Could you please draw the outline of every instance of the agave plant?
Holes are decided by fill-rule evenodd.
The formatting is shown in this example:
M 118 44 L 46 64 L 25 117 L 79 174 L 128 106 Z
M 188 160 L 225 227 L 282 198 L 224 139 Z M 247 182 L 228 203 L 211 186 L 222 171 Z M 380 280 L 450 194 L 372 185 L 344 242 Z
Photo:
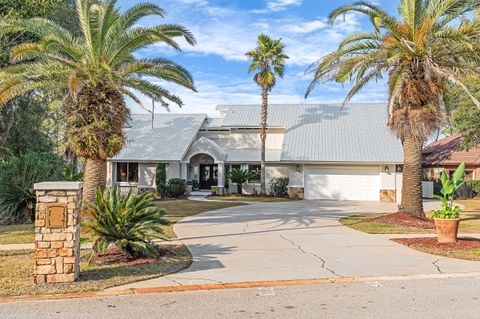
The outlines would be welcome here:
M 87 202 L 84 214 L 87 218 L 84 224 L 87 230 L 92 234 L 94 241 L 94 251 L 99 252 L 103 252 L 110 246 L 114 246 L 124 251 L 132 257 L 153 256 L 158 254 L 158 250 L 152 240 L 160 238 L 164 240 L 162 226 L 169 224 L 167 220 L 163 218 L 164 214 L 164 210 L 157 208 L 153 202 L 153 196 L 150 192 L 138 195 L 133 194 L 131 190 L 123 197 L 118 187 L 111 189 L 107 189 L 103 191 L 97 189 L 95 202 Z
M 254 178 L 255 176 L 251 171 L 239 169 L 231 169 L 233 170 L 229 171 L 227 176 L 232 182 L 237 184 L 237 193 L 242 196 L 243 190 L 243 183 L 247 182 L 250 179 Z

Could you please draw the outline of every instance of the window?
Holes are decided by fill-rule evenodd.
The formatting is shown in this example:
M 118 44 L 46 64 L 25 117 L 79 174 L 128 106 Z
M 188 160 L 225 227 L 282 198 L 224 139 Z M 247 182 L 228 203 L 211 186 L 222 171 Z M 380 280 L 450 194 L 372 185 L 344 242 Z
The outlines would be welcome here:
M 117 165 L 116 180 L 117 182 L 121 182 L 138 183 L 138 163 L 134 163 L 118 162 Z
M 259 183 L 261 178 L 261 166 L 259 165 L 249 165 L 248 168 L 248 170 L 252 172 L 255 176 L 254 178 L 249 180 L 250 183 Z

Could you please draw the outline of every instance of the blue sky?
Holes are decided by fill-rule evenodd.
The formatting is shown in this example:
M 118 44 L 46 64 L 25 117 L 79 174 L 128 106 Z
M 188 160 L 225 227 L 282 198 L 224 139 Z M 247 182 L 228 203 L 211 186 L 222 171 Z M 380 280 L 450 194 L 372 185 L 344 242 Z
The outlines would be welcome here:
M 212 116 L 218 115 L 214 108 L 220 104 L 239 104 L 260 103 L 260 90 L 247 72 L 248 61 L 243 54 L 255 47 L 258 34 L 263 32 L 274 38 L 281 38 L 286 46 L 286 52 L 290 57 L 287 63 L 285 79 L 279 79 L 270 96 L 270 103 L 324 103 L 341 102 L 348 88 L 334 83 L 330 83 L 319 86 L 309 99 L 305 100 L 303 96 L 312 77 L 304 76 L 305 68 L 319 58 L 335 49 L 342 38 L 351 33 L 370 29 L 369 21 L 364 17 L 352 14 L 331 26 L 325 21 L 328 14 L 337 7 L 354 1 L 320 0 L 172 0 L 166 1 L 150 0 L 165 9 L 168 15 L 165 19 L 154 17 L 143 20 L 139 23 L 146 26 L 162 23 L 177 23 L 188 27 L 196 36 L 198 43 L 194 48 L 184 44 L 180 53 L 161 45 L 150 47 L 137 52 L 139 57 L 165 57 L 181 64 L 192 72 L 199 93 L 195 93 L 166 83 L 161 84 L 182 97 L 185 104 L 181 109 L 174 105 L 170 106 L 170 112 L 195 113 L 206 113 Z M 360 102 L 382 102 L 386 100 L 386 89 L 384 83 L 373 83 L 362 91 L 353 101 Z M 375 2 L 391 12 L 395 11 L 396 1 L 384 0 Z M 140 1 L 136 0 L 120 0 L 119 5 L 125 9 Z M 144 113 L 132 101 L 127 102 L 134 113 Z M 145 98 L 145 105 L 150 105 L 149 101 Z

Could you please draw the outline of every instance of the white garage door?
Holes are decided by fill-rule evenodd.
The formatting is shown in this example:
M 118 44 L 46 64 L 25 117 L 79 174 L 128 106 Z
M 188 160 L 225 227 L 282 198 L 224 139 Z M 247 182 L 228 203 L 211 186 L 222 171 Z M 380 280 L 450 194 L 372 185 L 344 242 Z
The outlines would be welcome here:
M 374 201 L 379 201 L 380 191 L 380 179 L 378 167 L 342 167 L 328 168 L 312 167 L 305 170 L 305 199 L 326 199 L 349 200 Z

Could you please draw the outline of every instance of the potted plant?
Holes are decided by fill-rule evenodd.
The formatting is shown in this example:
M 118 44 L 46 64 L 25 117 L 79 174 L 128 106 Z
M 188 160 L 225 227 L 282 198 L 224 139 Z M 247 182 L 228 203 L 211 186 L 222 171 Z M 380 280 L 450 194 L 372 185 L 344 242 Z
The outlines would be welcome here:
M 447 176 L 445 171 L 442 172 L 440 180 L 442 184 L 441 192 L 442 196 L 434 195 L 434 197 L 442 201 L 442 208 L 432 211 L 432 217 L 434 221 L 439 243 L 456 243 L 457 241 L 458 229 L 460 221 L 459 215 L 460 217 L 461 208 L 453 203 L 457 191 L 464 183 L 465 167 L 465 163 L 462 163 L 456 170 L 453 175 L 451 181 Z

